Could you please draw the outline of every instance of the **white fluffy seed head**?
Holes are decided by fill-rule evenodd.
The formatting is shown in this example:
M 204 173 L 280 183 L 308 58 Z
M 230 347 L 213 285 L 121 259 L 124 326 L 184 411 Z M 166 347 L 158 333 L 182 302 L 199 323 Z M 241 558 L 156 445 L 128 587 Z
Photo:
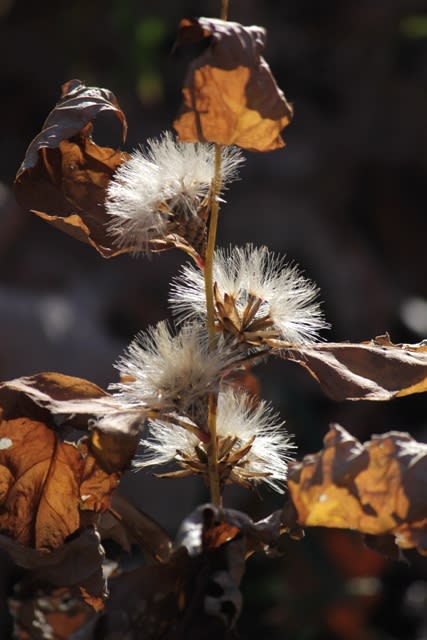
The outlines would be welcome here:
M 146 405 L 151 409 L 157 410 L 162 414 L 174 411 L 191 419 L 195 418 L 194 411 L 199 401 L 206 405 L 206 393 L 217 390 L 224 370 L 231 367 L 237 355 L 220 340 L 215 350 L 210 350 L 206 329 L 198 323 L 184 324 L 177 335 L 172 334 L 166 322 L 162 321 L 154 327 L 136 337 L 116 365 L 125 381 L 110 385 L 125 403 Z
M 214 145 L 210 144 L 177 142 L 171 132 L 165 132 L 158 140 L 154 139 L 148 141 L 147 148 L 134 151 L 129 160 L 120 165 L 108 187 L 105 208 L 111 219 L 107 227 L 119 246 L 129 248 L 135 252 L 146 252 L 150 241 L 164 238 L 169 234 L 170 216 L 176 211 L 185 216 L 196 216 L 203 201 L 209 193 L 215 169 Z M 224 147 L 222 157 L 222 186 L 237 178 L 238 168 L 243 161 L 242 153 L 235 147 Z
M 294 447 L 279 417 L 266 402 L 262 401 L 254 408 L 253 401 L 247 394 L 237 393 L 229 389 L 219 393 L 217 419 L 217 435 L 219 443 L 229 436 L 235 439 L 230 455 L 236 459 L 227 481 L 245 485 L 265 483 L 276 491 L 283 492 L 283 486 L 287 476 L 287 463 L 292 460 Z M 196 448 L 200 443 L 197 435 L 187 430 L 161 420 L 153 420 L 150 425 L 150 437 L 141 441 L 146 450 L 136 465 L 141 467 L 165 465 L 175 460 L 179 463 L 189 459 L 197 465 L 200 459 L 196 452 Z M 234 455 L 248 444 L 252 445 L 241 459 Z
M 242 248 L 237 247 L 226 250 L 216 250 L 213 269 L 213 278 L 217 285 L 219 294 L 223 298 L 226 293 L 234 300 L 239 316 L 243 314 L 251 295 L 262 301 L 254 320 L 269 317 L 282 340 L 295 345 L 316 340 L 320 331 L 328 327 L 317 299 L 319 291 L 316 285 L 302 275 L 297 266 L 286 264 L 285 259 L 276 255 L 264 246 L 258 248 L 249 244 Z M 203 272 L 190 264 L 183 267 L 181 273 L 173 282 L 169 300 L 175 313 L 183 320 L 206 317 L 206 309 Z

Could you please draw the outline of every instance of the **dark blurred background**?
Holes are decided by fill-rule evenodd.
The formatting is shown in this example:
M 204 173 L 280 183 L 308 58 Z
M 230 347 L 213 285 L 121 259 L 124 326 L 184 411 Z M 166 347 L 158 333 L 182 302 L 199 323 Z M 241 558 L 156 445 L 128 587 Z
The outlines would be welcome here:
M 333 327 L 326 339 L 360 341 L 389 331 L 394 342 L 417 342 L 427 336 L 426 197 L 427 151 L 427 0 L 263 0 L 230 0 L 230 19 L 246 24 L 261 24 L 269 30 L 265 56 L 296 114 L 293 123 L 284 132 L 287 148 L 268 154 L 249 154 L 239 182 L 231 186 L 221 215 L 219 244 L 264 243 L 298 263 L 321 288 L 325 312 Z M 129 121 L 128 150 L 169 128 L 178 108 L 187 56 L 171 52 L 179 19 L 195 15 L 218 16 L 219 1 L 194 2 L 117 0 L 57 1 L 0 0 L 1 99 L 0 104 L 0 378 L 5 379 L 53 369 L 89 379 L 103 386 L 116 379 L 113 363 L 135 333 L 168 315 L 167 286 L 184 257 L 175 251 L 148 259 L 116 258 L 106 261 L 90 248 L 60 233 L 16 205 L 10 186 L 28 145 L 59 97 L 61 84 L 74 76 L 88 85 L 105 86 L 115 93 Z M 287 542 L 281 560 L 251 559 L 243 585 L 247 605 L 240 624 L 242 638 L 302 640 L 386 640 L 427 638 L 427 562 L 413 554 L 410 564 L 390 562 L 366 549 L 357 536 L 337 531 L 310 531 L 303 542 Z M 256 371 L 264 395 L 280 410 L 296 440 L 300 455 L 319 449 L 329 422 L 337 421 L 362 440 L 391 429 L 406 430 L 420 440 L 427 441 L 426 399 L 421 394 L 387 403 L 331 403 L 305 373 L 290 363 L 271 362 Z M 197 481 L 159 481 L 143 473 L 126 476 L 122 488 L 135 503 L 162 522 L 171 533 L 193 507 L 208 496 Z M 225 500 L 259 518 L 280 505 L 280 499 L 270 494 L 251 495 L 229 490 Z M 101 121 L 94 131 L 97 143 L 118 146 L 118 130 Z

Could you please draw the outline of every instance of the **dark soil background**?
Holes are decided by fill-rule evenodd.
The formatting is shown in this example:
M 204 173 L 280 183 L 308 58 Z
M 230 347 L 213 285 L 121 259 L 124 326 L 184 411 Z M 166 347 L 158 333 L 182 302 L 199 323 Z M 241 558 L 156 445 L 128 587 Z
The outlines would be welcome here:
M 268 154 L 249 154 L 239 182 L 231 186 L 220 219 L 220 244 L 264 243 L 294 261 L 320 286 L 326 315 L 333 327 L 326 339 L 360 341 L 388 331 L 394 342 L 417 342 L 427 336 L 427 219 L 425 213 L 427 161 L 427 0 L 263 0 L 230 0 L 230 20 L 265 26 L 269 32 L 265 56 L 296 114 L 293 123 L 284 132 L 287 148 Z M 103 386 L 116 379 L 113 363 L 135 333 L 166 316 L 168 282 L 184 259 L 177 251 L 138 261 L 125 256 L 104 261 L 95 251 L 50 227 L 15 203 L 12 191 L 13 179 L 29 143 L 60 95 L 60 84 L 75 76 L 88 85 L 105 86 L 115 93 L 129 120 L 128 150 L 169 128 L 179 105 L 186 55 L 171 51 L 179 18 L 194 15 L 219 15 L 219 2 L 108 0 L 38 1 L 0 0 L 1 99 L 0 104 L 0 378 L 6 379 L 53 369 L 89 379 Z M 413 554 L 410 564 L 388 561 L 366 549 L 358 536 L 336 531 L 311 531 L 303 542 L 286 542 L 284 557 L 275 561 L 257 557 L 250 560 L 243 584 L 246 607 L 240 622 L 241 638 L 276 640 L 419 640 L 427 638 L 427 561 Z M 388 403 L 331 403 L 305 373 L 290 363 L 272 362 L 257 371 L 264 396 L 278 407 L 295 437 L 301 455 L 319 449 L 330 421 L 339 422 L 362 440 L 391 429 L 409 431 L 416 439 L 427 441 L 427 402 L 422 394 Z M 123 489 L 131 499 L 173 533 L 184 516 L 208 496 L 198 482 L 158 480 L 142 473 L 124 478 Z M 280 504 L 280 497 L 229 491 L 225 501 L 260 518 Z M 12 637 L 4 603 L 14 579 L 6 558 L 0 576 L 0 638 Z M 101 120 L 95 130 L 96 142 L 117 146 L 119 133 L 111 123 Z

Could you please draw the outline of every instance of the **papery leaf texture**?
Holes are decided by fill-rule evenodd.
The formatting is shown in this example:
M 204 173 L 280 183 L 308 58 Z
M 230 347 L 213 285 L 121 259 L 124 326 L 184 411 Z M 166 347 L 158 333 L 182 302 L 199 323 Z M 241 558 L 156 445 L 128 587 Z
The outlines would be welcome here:
M 293 346 L 283 346 L 279 351 L 281 357 L 296 362 L 305 368 L 320 385 L 324 392 L 335 401 L 352 400 L 372 400 L 381 401 L 427 391 L 427 345 L 423 343 L 415 344 L 393 344 L 387 334 L 369 341 L 360 343 L 319 343 Z
M 100 537 L 95 527 L 91 526 L 81 530 L 58 548 L 48 553 L 27 547 L 4 535 L 0 535 L 0 548 L 8 553 L 17 565 L 30 571 L 33 583 L 47 585 L 54 589 L 61 587 L 73 594 L 77 610 L 81 610 L 83 605 L 81 595 L 90 608 L 98 610 L 102 608 L 104 599 L 107 595 L 106 580 L 103 574 L 102 564 L 105 554 L 100 542 Z M 18 602 L 13 603 L 13 609 L 17 608 L 16 615 L 19 621 L 19 612 L 25 617 L 25 611 L 28 607 L 28 597 L 24 598 L 25 607 L 23 612 Z M 29 623 L 34 620 L 31 616 Z
M 124 249 L 118 249 L 106 231 L 105 224 L 108 218 L 104 205 L 106 188 L 115 170 L 129 156 L 121 151 L 95 144 L 91 136 L 94 120 L 101 112 L 109 112 L 115 115 L 122 126 L 122 138 L 126 137 L 127 127 L 125 116 L 112 92 L 98 87 L 87 87 L 79 80 L 70 80 L 62 86 L 62 97 L 48 116 L 40 132 L 30 144 L 15 180 L 15 193 L 19 203 L 59 229 L 82 241 L 91 245 L 104 257 L 109 257 L 122 253 Z
M 415 441 L 409 434 L 394 431 L 376 436 L 362 444 L 339 425 L 332 425 L 324 440 L 324 449 L 314 454 L 306 456 L 301 462 L 294 462 L 289 465 L 288 485 L 291 498 L 298 514 L 298 523 L 302 526 L 315 526 L 351 529 L 367 534 L 378 536 L 394 534 L 396 543 L 402 549 L 416 548 L 422 555 L 427 555 L 427 444 Z
M 89 448 L 98 463 L 108 474 L 128 468 L 136 450 L 143 425 L 145 413 L 143 408 L 134 408 L 123 406 L 121 402 L 93 383 L 83 379 L 54 372 L 45 372 L 0 383 L 0 410 L 4 420 L 27 417 L 41 421 L 53 429 L 64 439 L 78 431 L 90 433 Z
M 199 42 L 209 38 L 209 44 L 201 54 L 190 63 L 184 82 L 183 93 L 183 106 L 174 123 L 180 139 L 189 142 L 213 142 L 226 145 L 236 145 L 249 150 L 268 151 L 285 146 L 280 131 L 289 124 L 293 114 L 292 108 L 277 85 L 268 65 L 261 55 L 265 45 L 265 30 L 257 26 L 246 27 L 234 22 L 228 22 L 217 19 L 200 17 L 192 19 L 183 19 L 179 26 L 177 45 Z
M 87 442 L 69 443 L 60 441 L 56 434 L 43 423 L 26 418 L 18 418 L 10 421 L 2 421 L 0 425 L 0 533 L 9 536 L 21 544 L 42 551 L 49 552 L 59 548 L 69 536 L 78 530 L 81 524 L 80 517 L 81 511 L 100 512 L 109 507 L 111 493 L 118 483 L 119 473 L 108 474 L 100 468 L 88 449 Z

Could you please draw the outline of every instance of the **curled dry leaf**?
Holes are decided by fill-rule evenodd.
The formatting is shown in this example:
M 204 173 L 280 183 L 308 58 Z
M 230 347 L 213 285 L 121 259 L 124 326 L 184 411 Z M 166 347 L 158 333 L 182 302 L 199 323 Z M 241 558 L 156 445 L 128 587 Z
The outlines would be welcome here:
M 5 421 L 23 417 L 42 422 L 54 430 L 62 440 L 75 436 L 74 430 L 92 433 L 88 445 L 93 456 L 106 473 L 111 473 L 128 468 L 136 450 L 144 423 L 145 408 L 124 406 L 120 401 L 96 385 L 86 380 L 53 372 L 44 372 L 27 377 L 23 377 L 0 384 L 0 412 Z
M 357 344 L 347 343 L 324 343 L 300 345 L 296 347 L 281 344 L 277 341 L 272 342 L 273 349 L 283 358 L 296 362 L 305 368 L 320 385 L 324 392 L 335 401 L 352 400 L 375 400 L 382 401 L 394 398 L 427 391 L 427 345 L 421 343 L 416 345 L 400 344 L 393 344 L 387 334 L 366 342 Z
M 293 111 L 275 82 L 268 65 L 261 54 L 265 44 L 265 30 L 257 26 L 245 27 L 237 23 L 208 18 L 183 19 L 179 26 L 177 45 L 197 42 L 210 38 L 209 44 L 202 54 L 190 64 L 183 86 L 183 106 L 174 124 L 181 140 L 189 142 L 214 142 L 227 145 L 236 145 L 250 150 L 267 151 L 285 146 L 279 132 L 291 121 Z
M 22 544 L 48 553 L 60 547 L 69 536 L 80 528 L 80 511 L 101 512 L 109 507 L 111 493 L 118 483 L 119 473 L 109 474 L 102 470 L 88 450 L 87 443 L 83 441 L 73 444 L 60 441 L 54 432 L 43 423 L 26 418 L 18 418 L 0 423 L 0 532 Z
M 62 407 L 62 416 L 76 414 L 71 421 L 74 428 L 86 430 L 89 418 L 94 417 L 101 412 L 101 407 L 108 402 L 108 393 L 95 384 L 83 379 L 54 372 L 43 372 L 31 376 L 23 377 L 0 383 L 0 407 L 2 416 L 5 420 L 25 416 L 36 417 L 37 407 L 41 410 L 37 414 L 47 419 L 49 414 L 61 415 Z M 105 403 L 92 402 L 96 399 L 105 399 Z M 77 410 L 81 404 L 82 410 Z M 59 419 L 55 425 L 58 426 Z M 75 405 L 71 404 L 76 400 Z
M 185 588 L 192 575 L 192 565 L 187 553 L 182 549 L 174 554 L 166 564 L 147 565 L 111 578 L 109 582 L 110 595 L 106 603 L 105 611 L 98 620 L 92 638 L 125 638 L 129 640 L 137 640 L 142 637 L 146 640 L 174 639 L 173 631 L 181 617 L 186 605 Z M 187 638 L 191 640 L 191 636 L 183 635 L 175 638 Z
M 212 504 L 206 504 L 199 507 L 183 521 L 174 546 L 186 548 L 194 564 L 198 565 L 199 574 L 195 589 L 187 593 L 192 608 L 196 608 L 198 613 L 191 622 L 191 637 L 203 637 L 202 629 L 213 622 L 222 624 L 215 633 L 223 637 L 224 632 L 234 626 L 240 614 L 242 599 L 239 587 L 245 568 L 245 560 L 255 550 L 270 550 L 277 547 L 281 531 L 280 513 L 276 512 L 264 520 L 254 523 L 248 515 L 236 510 L 219 508 Z M 183 637 L 187 637 L 188 629 L 178 625 Z
M 280 512 L 274 513 L 264 520 L 255 523 L 244 513 L 230 509 L 220 509 L 210 503 L 199 507 L 184 520 L 174 544 L 174 550 L 160 565 L 143 567 L 111 579 L 109 584 L 111 592 L 105 611 L 96 627 L 96 637 L 112 637 L 114 633 L 135 640 L 141 637 L 151 640 L 176 640 L 184 638 L 189 640 L 230 638 L 230 630 L 239 615 L 241 604 L 240 581 L 244 571 L 245 559 L 254 550 L 274 547 L 280 536 Z
M 102 564 L 105 554 L 100 542 L 100 536 L 94 527 L 86 527 L 73 536 L 57 549 L 48 553 L 32 548 L 27 547 L 4 535 L 0 535 L 0 548 L 8 553 L 16 564 L 30 571 L 25 580 L 35 584 L 48 584 L 58 587 L 77 587 L 76 592 L 84 596 L 85 601 L 97 610 L 106 595 L 106 583 L 103 575 Z
M 0 547 L 8 551 L 16 563 L 30 570 L 32 577 L 57 585 L 77 585 L 85 602 L 98 611 L 102 608 L 106 591 L 101 567 L 103 552 L 98 534 L 92 530 L 85 529 L 83 533 L 79 533 L 82 526 L 93 521 L 110 507 L 112 493 L 118 483 L 121 471 L 128 467 L 135 452 L 143 419 L 140 411 L 121 407 L 102 389 L 86 380 L 49 372 L 3 383 L 0 387 L 0 531 Z M 63 441 L 69 435 L 75 440 L 82 432 L 90 433 L 74 443 Z M 80 561 L 75 562 L 77 553 Z M 87 424 L 92 420 L 95 426 Z
M 192 557 L 200 552 L 219 547 L 223 544 L 231 540 L 238 535 L 243 535 L 246 540 L 246 553 L 249 554 L 256 550 L 265 550 L 273 549 L 277 546 L 281 532 L 281 521 L 279 512 L 272 513 L 269 517 L 254 523 L 252 519 L 246 514 L 237 510 L 219 508 L 212 504 L 206 504 L 200 506 L 189 515 L 183 522 L 178 532 L 175 547 L 184 546 Z
M 303 526 L 317 526 L 353 529 L 366 534 L 376 535 L 393 534 L 399 547 L 403 549 L 415 548 L 421 553 L 427 556 L 427 445 L 417 442 L 406 433 L 392 432 L 376 436 L 363 445 L 338 425 L 333 425 L 324 440 L 325 448 L 319 452 L 305 457 L 302 461 L 289 464 L 288 486 L 293 503 L 298 513 L 298 523 Z
M 122 127 L 122 138 L 126 137 L 127 128 L 126 119 L 113 93 L 105 89 L 86 86 L 78 80 L 71 80 L 62 86 L 62 97 L 47 118 L 40 132 L 31 143 L 15 180 L 15 192 L 19 203 L 59 229 L 82 241 L 90 244 L 104 257 L 111 257 L 123 251 L 114 246 L 113 240 L 107 233 L 105 227 L 107 216 L 104 206 L 106 188 L 115 170 L 128 156 L 120 151 L 96 145 L 91 138 L 94 118 L 102 112 L 110 112 L 117 117 Z

